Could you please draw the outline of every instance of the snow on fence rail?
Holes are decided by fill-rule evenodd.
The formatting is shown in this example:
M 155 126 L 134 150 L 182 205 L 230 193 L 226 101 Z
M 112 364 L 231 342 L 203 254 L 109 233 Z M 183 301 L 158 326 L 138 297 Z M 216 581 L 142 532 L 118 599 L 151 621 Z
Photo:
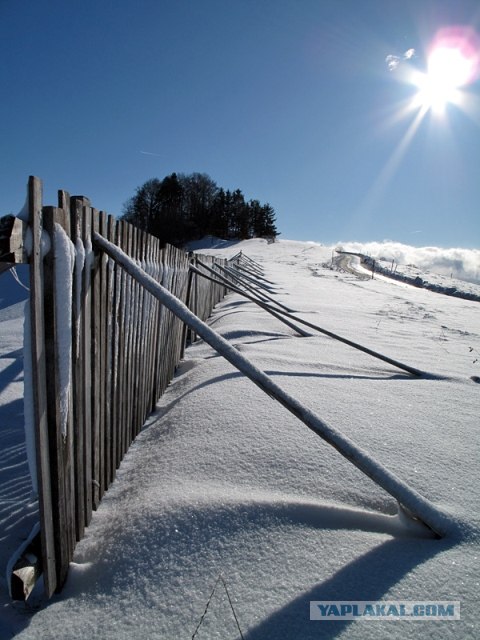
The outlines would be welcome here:
M 58 207 L 42 206 L 42 182 L 30 176 L 24 221 L 10 216 L 0 224 L 1 263 L 29 262 L 30 266 L 30 330 L 26 336 L 25 387 L 26 395 L 26 435 L 32 481 L 39 495 L 41 551 L 45 590 L 48 597 L 63 587 L 75 547 L 109 486 L 124 455 L 171 379 L 189 336 L 185 324 L 104 253 L 93 248 L 92 236 L 98 232 L 120 247 L 134 262 L 204 320 L 226 293 L 225 286 L 208 282 L 189 269 L 196 259 L 169 245 L 162 247 L 159 240 L 124 222 L 92 208 L 88 199 L 59 191 Z M 38 574 L 38 566 L 32 567 L 15 586 L 17 598 L 27 597 Z M 202 256 L 203 262 L 225 265 L 225 261 Z

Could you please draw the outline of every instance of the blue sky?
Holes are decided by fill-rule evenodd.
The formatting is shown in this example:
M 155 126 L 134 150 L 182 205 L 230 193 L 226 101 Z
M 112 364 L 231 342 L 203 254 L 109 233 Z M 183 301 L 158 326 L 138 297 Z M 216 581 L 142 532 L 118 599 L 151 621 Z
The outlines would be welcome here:
M 428 111 L 407 143 L 407 134 L 419 110 L 399 118 L 402 108 L 411 101 L 418 89 L 402 80 L 410 67 L 425 69 L 427 50 L 439 28 L 456 24 L 473 26 L 480 33 L 480 4 L 475 0 L 139 0 L 0 0 L 1 99 L 0 104 L 1 156 L 0 175 L 0 214 L 16 212 L 22 207 L 28 174 L 39 175 L 45 182 L 45 204 L 55 204 L 57 188 L 89 196 L 96 207 L 120 215 L 123 204 L 145 180 L 175 172 L 206 172 L 223 188 L 241 188 L 246 197 L 271 203 L 277 214 L 277 225 L 284 238 L 324 242 L 393 240 L 413 245 L 478 247 L 480 238 L 480 80 L 469 85 L 469 111 L 449 103 L 442 118 Z M 388 71 L 386 56 L 397 55 L 401 61 L 397 69 Z M 405 62 L 401 56 L 412 47 L 416 56 Z

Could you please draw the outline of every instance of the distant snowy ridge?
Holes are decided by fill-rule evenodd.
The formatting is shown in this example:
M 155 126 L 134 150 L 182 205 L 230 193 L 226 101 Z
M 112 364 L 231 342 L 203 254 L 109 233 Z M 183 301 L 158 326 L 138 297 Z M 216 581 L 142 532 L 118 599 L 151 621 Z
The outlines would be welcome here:
M 338 248 L 347 252 L 364 254 L 377 260 L 389 262 L 393 260 L 403 272 L 407 268 L 414 268 L 423 273 L 426 280 L 426 272 L 475 284 L 480 286 L 480 249 L 425 247 L 416 247 L 392 241 L 374 242 L 360 243 L 362 242 L 347 241 L 349 242 L 339 242 L 331 246 L 332 250 Z M 188 244 L 185 248 L 192 251 L 197 250 L 226 249 L 240 243 L 240 241 L 229 241 L 211 236 L 207 236 L 199 240 Z M 328 248 L 328 246 L 320 242 L 309 241 L 301 244 L 308 246 L 316 246 Z M 295 240 L 277 239 L 277 243 L 291 243 Z M 261 242 L 258 238 L 250 242 Z M 265 246 L 268 241 L 264 240 Z
M 391 266 L 382 265 L 382 261 L 360 253 L 338 252 L 342 255 L 349 256 L 357 256 L 360 260 L 361 264 L 373 272 L 413 286 L 429 290 L 434 292 L 479 302 L 480 300 L 480 295 L 471 291 L 465 291 L 463 287 L 459 288 L 453 284 L 446 284 L 443 282 L 432 282 L 416 273 L 405 273 L 409 268 L 401 267 L 397 270 L 398 264 L 393 269 L 393 261 Z M 440 276 L 444 282 L 446 277 Z
M 391 241 L 362 243 L 358 242 L 346 242 L 338 244 L 339 248 L 345 251 L 367 255 L 377 260 L 394 261 L 397 265 L 413 266 L 423 271 L 428 271 L 472 283 L 480 284 L 480 250 L 476 249 L 428 247 L 415 247 Z

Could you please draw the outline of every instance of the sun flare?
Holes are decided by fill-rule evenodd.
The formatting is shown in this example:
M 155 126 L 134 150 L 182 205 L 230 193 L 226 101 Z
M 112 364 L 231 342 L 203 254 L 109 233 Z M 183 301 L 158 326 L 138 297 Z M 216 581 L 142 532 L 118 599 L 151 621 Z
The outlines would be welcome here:
M 471 77 L 473 69 L 473 61 L 464 55 L 459 48 L 438 47 L 431 52 L 428 61 L 428 69 L 426 74 L 419 74 L 417 81 L 418 91 L 416 102 L 423 107 L 435 111 L 442 111 L 448 103 L 457 103 L 459 96 L 459 88 L 467 84 Z
M 459 27 L 441 30 L 431 48 L 428 56 L 426 73 L 417 72 L 414 77 L 414 83 L 419 90 L 414 99 L 414 103 L 425 111 L 443 112 L 447 104 L 452 103 L 460 106 L 462 99 L 462 89 L 472 82 L 478 73 L 479 59 L 478 36 L 469 29 L 460 29 Z

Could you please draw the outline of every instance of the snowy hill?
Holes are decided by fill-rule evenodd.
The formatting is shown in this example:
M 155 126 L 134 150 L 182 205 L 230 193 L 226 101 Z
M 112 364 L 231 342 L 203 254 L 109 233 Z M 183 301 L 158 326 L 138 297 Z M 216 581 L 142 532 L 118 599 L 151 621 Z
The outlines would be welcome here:
M 252 240 L 230 245 L 202 247 L 202 252 L 228 257 L 241 250 L 264 267 L 266 277 L 275 283 L 275 297 L 302 318 L 431 374 L 420 380 L 316 332 L 305 338 L 235 293 L 218 305 L 209 324 L 284 389 L 338 429 L 447 514 L 451 522 L 450 535 L 440 540 L 420 537 L 397 518 L 397 502 L 244 377 L 201 340 L 189 348 L 175 378 L 132 447 L 77 550 L 66 589 L 47 604 L 36 594 L 30 607 L 9 604 L 4 579 L 1 584 L 0 638 L 130 639 L 134 637 L 162 639 L 191 638 L 200 622 L 196 638 L 225 639 L 243 637 L 251 640 L 329 638 L 474 638 L 480 635 L 478 615 L 480 503 L 479 427 L 480 328 L 477 302 L 449 297 L 383 278 L 366 279 L 353 272 L 327 268 L 333 248 L 311 243 Z M 34 519 L 21 443 L 21 325 L 18 317 L 0 316 L 0 409 L 3 467 L 0 477 L 0 519 L 3 562 Z M 310 621 L 310 601 L 461 601 L 460 621 Z

